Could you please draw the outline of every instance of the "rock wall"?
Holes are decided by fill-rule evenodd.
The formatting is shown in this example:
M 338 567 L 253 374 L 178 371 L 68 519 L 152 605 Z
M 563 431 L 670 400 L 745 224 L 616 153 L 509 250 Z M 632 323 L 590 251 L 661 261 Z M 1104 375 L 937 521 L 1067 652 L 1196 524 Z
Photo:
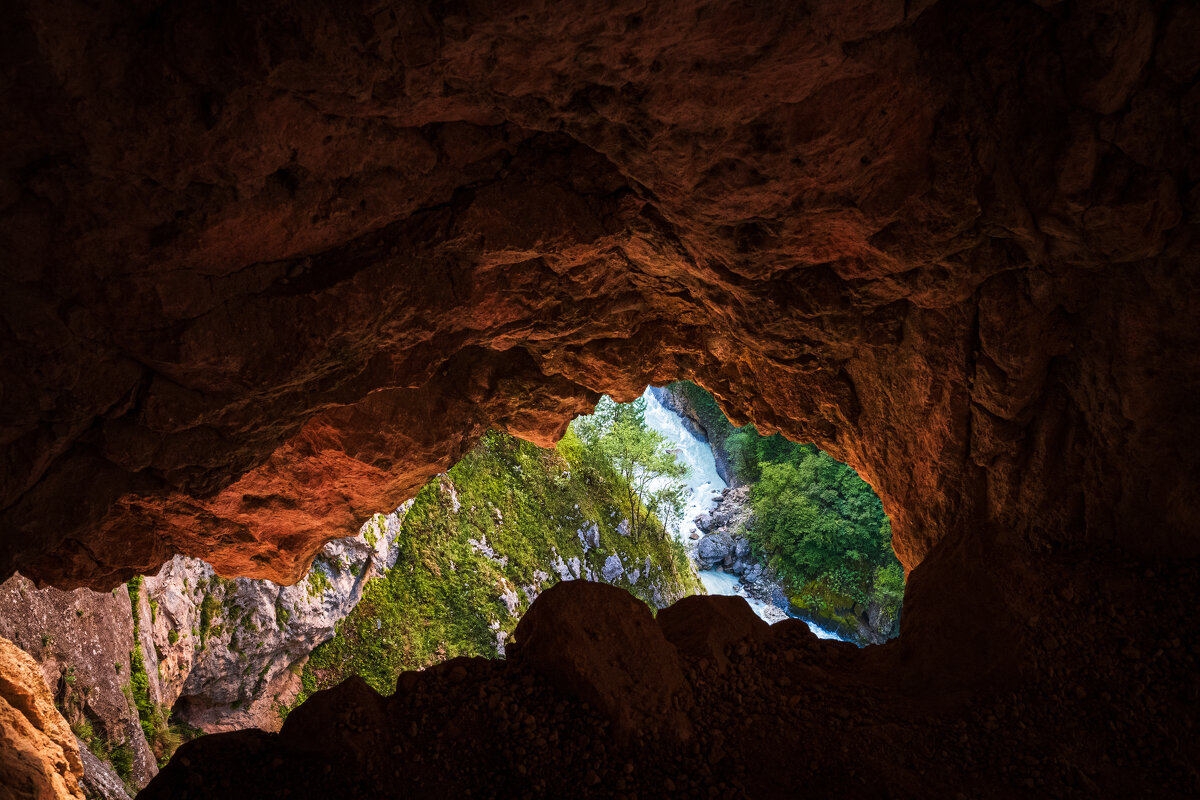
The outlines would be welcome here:
M 0 585 L 0 634 L 30 655 L 69 725 L 87 724 L 101 753 L 124 747 L 129 754 L 128 773 L 124 776 L 134 787 L 144 786 L 158 771 L 156 759 L 146 740 L 130 688 L 135 637 L 129 592 L 123 585 L 108 593 L 79 589 L 67 592 L 50 588 L 39 590 L 27 579 L 18 575 Z M 143 647 L 143 656 L 152 685 L 152 699 L 159 702 L 152 649 Z M 149 619 L 148 609 L 142 609 L 142 619 Z
M 276 731 L 282 722 L 278 708 L 290 704 L 299 690 L 299 671 L 311 650 L 334 635 L 336 623 L 350 612 L 361 597 L 364 584 L 395 563 L 395 544 L 408 503 L 389 515 L 376 515 L 357 536 L 328 543 L 312 568 L 322 574 L 290 587 L 246 579 L 223 581 L 203 561 L 177 556 L 156 574 L 145 578 L 134 599 L 125 585 L 111 591 L 38 589 L 20 574 L 0 585 L 0 635 L 9 638 L 35 662 L 66 722 L 89 738 L 82 745 L 82 779 L 85 792 L 118 799 L 145 785 L 157 772 L 156 753 L 144 733 L 130 684 L 135 643 L 140 644 L 148 685 L 148 701 L 179 722 L 209 732 L 255 727 Z M 124 776 L 114 773 L 112 750 L 123 747 L 130 751 L 130 769 Z M 139 603 L 135 626 L 132 602 Z
M 19 800 L 83 800 L 80 784 L 83 768 L 76 742 L 66 722 L 56 709 L 51 695 L 34 660 L 9 640 L 0 636 L 0 787 L 4 797 Z
M 245 579 L 223 580 L 203 561 L 178 556 L 145 582 L 146 595 L 158 608 L 151 630 L 163 683 L 164 704 L 174 707 L 180 719 L 208 733 L 254 727 L 276 731 L 282 721 L 278 710 L 291 704 L 300 690 L 299 673 L 312 650 L 334 635 L 337 623 L 349 614 L 362 596 L 367 581 L 384 573 L 396 560 L 395 544 L 409 503 L 394 512 L 372 518 L 357 536 L 327 543 L 303 580 L 293 586 L 280 586 L 269 581 Z

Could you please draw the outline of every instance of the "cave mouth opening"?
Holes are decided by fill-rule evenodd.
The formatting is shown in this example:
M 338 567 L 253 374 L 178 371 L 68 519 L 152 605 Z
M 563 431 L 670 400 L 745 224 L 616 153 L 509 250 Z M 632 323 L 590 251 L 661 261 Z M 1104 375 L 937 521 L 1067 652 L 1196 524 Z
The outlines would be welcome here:
M 905 575 L 891 548 L 890 523 L 874 490 L 849 467 L 810 445 L 796 444 L 779 435 L 761 436 L 753 426 L 734 427 L 709 393 L 693 383 L 650 387 L 635 401 L 623 404 L 603 396 L 593 412 L 574 419 L 554 448 L 543 448 L 501 431 L 491 430 L 456 464 L 393 513 L 375 515 L 358 536 L 373 552 L 373 569 L 383 578 L 366 583 L 361 599 L 301 667 L 299 692 L 289 707 L 356 674 L 382 694 L 391 694 L 399 674 L 460 656 L 503 657 L 506 641 L 537 596 L 557 581 L 583 579 L 616 585 L 657 610 L 695 594 L 739 595 L 766 623 L 801 618 L 818 637 L 865 645 L 883 643 L 898 634 Z M 338 583 L 347 566 L 323 551 L 302 583 L 310 595 Z

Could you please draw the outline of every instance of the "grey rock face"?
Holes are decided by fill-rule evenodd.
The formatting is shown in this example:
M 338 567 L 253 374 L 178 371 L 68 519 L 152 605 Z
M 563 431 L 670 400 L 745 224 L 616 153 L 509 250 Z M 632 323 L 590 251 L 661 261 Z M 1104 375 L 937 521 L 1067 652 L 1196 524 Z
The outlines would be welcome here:
M 762 565 L 757 563 L 751 563 L 742 574 L 743 583 L 753 583 L 757 581 L 762 577 L 763 571 Z
M 145 591 L 158 610 L 150 630 L 158 653 L 164 703 L 172 705 L 182 698 L 177 710 L 188 723 L 212 732 L 249 727 L 278 728 L 277 704 L 290 702 L 298 690 L 299 667 L 315 647 L 334 636 L 336 623 L 350 612 L 361 598 L 366 582 L 395 564 L 397 539 L 409 502 L 392 514 L 374 516 L 356 536 L 329 542 L 315 559 L 306 578 L 289 588 L 261 580 L 219 578 L 205 562 L 176 555 L 157 575 L 145 578 Z
M 83 767 L 83 776 L 82 785 L 86 797 L 96 800 L 131 800 L 125 786 L 107 761 L 101 759 L 91 752 L 83 741 L 76 739 Z
M 590 526 L 579 531 L 578 535 L 585 551 L 599 546 L 600 542 L 600 533 L 597 524 L 593 522 Z
M 623 536 L 629 536 L 631 528 L 630 521 L 626 519 L 622 519 L 617 527 L 617 532 Z

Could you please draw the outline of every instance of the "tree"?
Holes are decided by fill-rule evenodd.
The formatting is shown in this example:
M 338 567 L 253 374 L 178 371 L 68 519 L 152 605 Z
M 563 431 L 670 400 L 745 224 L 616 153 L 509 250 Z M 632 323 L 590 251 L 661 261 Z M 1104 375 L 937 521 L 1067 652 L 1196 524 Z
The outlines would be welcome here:
M 851 469 L 814 448 L 798 450 L 794 460 L 761 464 L 761 478 L 750 492 L 754 517 L 748 532 L 755 544 L 771 555 L 772 562 L 797 586 L 817 579 L 824 582 L 828 587 L 859 602 L 866 602 L 875 582 L 885 577 L 878 569 L 897 563 L 890 546 L 890 525 L 875 494 Z M 895 568 L 886 574 L 886 579 L 894 584 Z
M 643 397 L 632 403 L 619 404 L 604 395 L 592 415 L 579 418 L 572 423 L 572 429 L 581 441 L 592 466 L 610 472 L 618 478 L 624 495 L 624 505 L 627 512 L 631 535 L 636 541 L 651 527 L 650 522 L 657 517 L 664 527 L 682 516 L 687 488 L 682 481 L 688 470 L 675 456 L 667 439 L 646 425 L 645 418 L 646 403 Z

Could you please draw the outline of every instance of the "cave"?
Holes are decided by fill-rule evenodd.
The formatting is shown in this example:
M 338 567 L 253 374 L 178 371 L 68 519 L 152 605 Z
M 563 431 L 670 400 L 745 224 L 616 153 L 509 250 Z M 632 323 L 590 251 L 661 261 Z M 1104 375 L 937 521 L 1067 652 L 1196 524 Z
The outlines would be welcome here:
M 711 391 L 731 420 L 817 446 L 857 470 L 880 495 L 908 581 L 898 639 L 850 653 L 791 624 L 757 625 L 734 600 L 691 598 L 658 615 L 610 587 L 567 582 L 544 595 L 521 623 L 508 661 L 458 660 L 404 678 L 389 697 L 353 680 L 307 700 L 278 735 L 249 731 L 206 737 L 182 748 L 141 796 L 704 796 L 1191 796 L 1200 792 L 1196 763 L 1198 531 L 1200 220 L 1200 9 L 1183 0 L 878 0 L 873 2 L 472 4 L 93 3 L 22 0 L 5 5 L 0 257 L 0 579 L 19 572 L 41 586 L 108 590 L 181 554 L 205 559 L 221 574 L 295 583 L 324 545 L 411 497 L 493 427 L 548 447 L 603 394 L 630 401 L 646 386 L 687 379 Z M 0 757 L 0 777 L 22 798 L 40 781 L 69 797 L 76 766 L 49 701 L 0 647 L 0 733 L 31 761 Z

